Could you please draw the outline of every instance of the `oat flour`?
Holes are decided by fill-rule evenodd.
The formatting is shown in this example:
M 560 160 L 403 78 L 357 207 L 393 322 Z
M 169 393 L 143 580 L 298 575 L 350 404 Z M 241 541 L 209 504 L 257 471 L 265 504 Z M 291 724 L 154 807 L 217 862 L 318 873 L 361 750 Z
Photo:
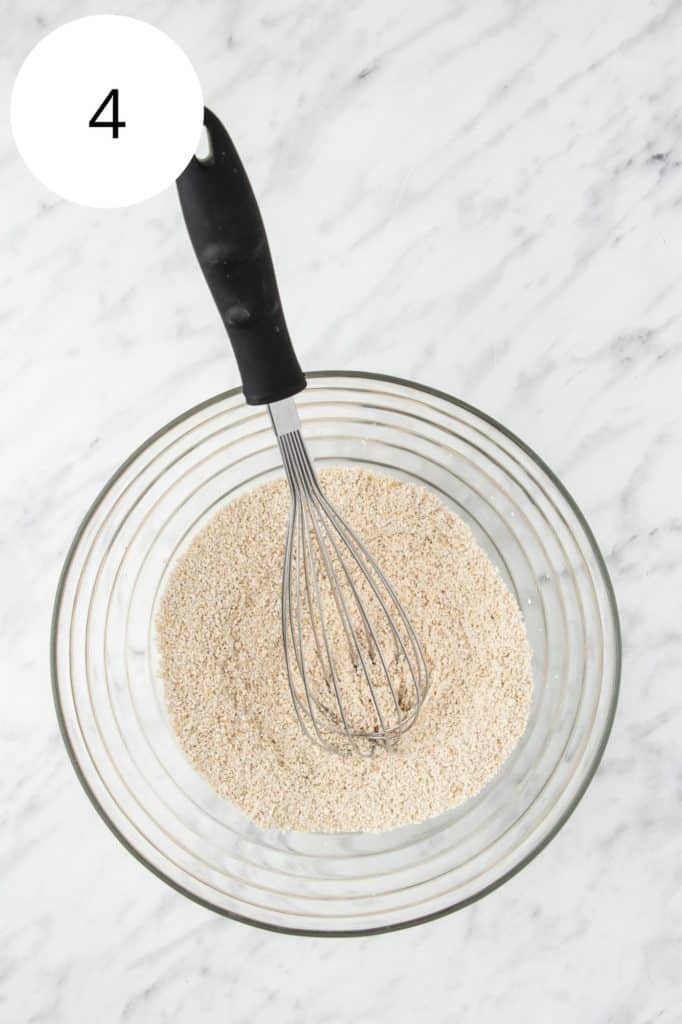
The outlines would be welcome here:
M 372 758 L 342 757 L 315 746 L 301 731 L 291 703 L 282 650 L 280 615 L 281 564 L 289 503 L 288 484 L 283 480 L 254 489 L 219 511 L 199 533 L 173 569 L 157 617 L 157 639 L 170 719 L 184 753 L 214 789 L 263 827 L 305 831 L 377 831 L 426 819 L 458 804 L 480 791 L 499 769 L 525 730 L 531 695 L 530 651 L 520 608 L 467 526 L 431 493 L 418 486 L 356 468 L 333 468 L 320 473 L 328 498 L 357 531 L 391 581 L 423 645 L 431 681 L 430 693 L 417 721 L 395 750 L 381 751 Z

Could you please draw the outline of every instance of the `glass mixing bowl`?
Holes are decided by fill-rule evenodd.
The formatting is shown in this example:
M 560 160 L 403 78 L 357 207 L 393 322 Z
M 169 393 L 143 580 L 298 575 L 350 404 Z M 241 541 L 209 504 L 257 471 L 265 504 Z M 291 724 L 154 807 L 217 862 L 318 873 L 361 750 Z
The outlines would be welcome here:
M 459 908 L 502 884 L 545 846 L 572 812 L 596 770 L 611 727 L 619 685 L 620 641 L 616 604 L 607 571 L 590 529 L 570 496 L 539 457 L 491 418 L 447 395 L 394 378 L 347 373 L 310 374 L 308 389 L 297 397 L 306 440 L 317 464 L 361 464 L 428 487 L 467 522 L 515 595 L 523 611 L 533 652 L 533 699 L 527 731 L 499 773 L 477 797 L 434 819 L 378 834 L 309 834 L 262 830 L 230 803 L 216 795 L 185 759 L 169 726 L 152 635 L 156 606 L 175 558 L 218 507 L 246 490 L 284 473 L 265 408 L 246 407 L 239 389 L 222 394 L 185 413 L 144 443 L 110 480 L 89 511 L 69 551 L 57 593 L 51 641 L 54 695 L 62 734 L 79 778 L 99 813 L 126 848 L 169 885 L 212 910 L 249 923 L 282 931 L 322 935 L 359 934 L 407 926 Z

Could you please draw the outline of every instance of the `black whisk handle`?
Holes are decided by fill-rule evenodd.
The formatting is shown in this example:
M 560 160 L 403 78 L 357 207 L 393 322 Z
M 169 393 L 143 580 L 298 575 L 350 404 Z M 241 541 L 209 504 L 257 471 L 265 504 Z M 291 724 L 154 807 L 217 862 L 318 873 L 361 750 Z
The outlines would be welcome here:
M 232 141 L 219 119 L 205 108 L 204 120 L 211 152 L 206 159 L 193 158 L 178 179 L 177 186 L 183 215 L 196 255 L 227 331 L 237 360 L 246 401 L 252 405 L 267 404 L 292 396 L 305 388 L 306 382 L 293 348 L 282 309 L 269 247 L 259 208 L 246 173 Z

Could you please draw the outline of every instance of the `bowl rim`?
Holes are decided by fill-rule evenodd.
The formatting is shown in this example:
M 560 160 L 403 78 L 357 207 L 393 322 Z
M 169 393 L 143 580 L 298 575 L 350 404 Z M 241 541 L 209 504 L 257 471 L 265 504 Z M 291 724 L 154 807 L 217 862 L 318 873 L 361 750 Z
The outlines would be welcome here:
M 325 930 L 272 924 L 220 907 L 192 892 L 171 878 L 134 847 L 114 823 L 98 800 L 78 759 L 69 735 L 60 699 L 57 664 L 57 633 L 66 581 L 80 541 L 96 511 L 117 480 L 148 448 L 174 427 L 210 406 L 234 397 L 242 392 L 242 387 L 235 387 L 212 396 L 182 412 L 145 439 L 118 467 L 99 491 L 83 517 L 73 537 L 60 573 L 52 611 L 50 634 L 50 671 L 53 700 L 61 736 L 76 776 L 95 810 L 114 836 L 133 857 L 159 879 L 191 901 L 223 917 L 275 933 L 322 938 L 351 938 L 393 932 L 436 920 L 471 905 L 500 887 L 520 872 L 546 848 L 570 818 L 594 778 L 610 736 L 620 693 L 622 662 L 622 636 L 615 592 L 603 555 L 585 516 L 564 484 L 538 454 L 516 435 L 493 417 L 474 406 L 441 390 L 397 376 L 366 371 L 324 370 L 306 372 L 307 379 L 342 378 L 382 382 L 400 386 L 437 398 L 472 414 L 496 429 L 529 457 L 551 481 L 574 513 L 594 556 L 604 585 L 613 626 L 614 656 L 613 691 L 605 725 L 590 765 L 570 804 L 547 834 L 513 867 L 476 893 L 439 910 L 405 921 L 366 928 Z

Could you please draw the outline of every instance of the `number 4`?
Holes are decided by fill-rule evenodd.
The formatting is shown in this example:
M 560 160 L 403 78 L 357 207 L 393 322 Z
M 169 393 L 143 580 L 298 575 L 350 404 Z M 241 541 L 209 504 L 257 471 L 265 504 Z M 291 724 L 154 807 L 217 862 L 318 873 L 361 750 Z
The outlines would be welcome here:
M 89 121 L 89 127 L 107 127 L 112 129 L 112 135 L 116 140 L 119 136 L 119 128 L 126 127 L 126 122 L 119 120 L 119 111 L 118 107 L 119 99 L 119 94 L 118 89 L 114 88 L 107 95 Z M 112 120 L 98 120 L 98 118 L 104 111 L 111 100 L 112 106 Z

